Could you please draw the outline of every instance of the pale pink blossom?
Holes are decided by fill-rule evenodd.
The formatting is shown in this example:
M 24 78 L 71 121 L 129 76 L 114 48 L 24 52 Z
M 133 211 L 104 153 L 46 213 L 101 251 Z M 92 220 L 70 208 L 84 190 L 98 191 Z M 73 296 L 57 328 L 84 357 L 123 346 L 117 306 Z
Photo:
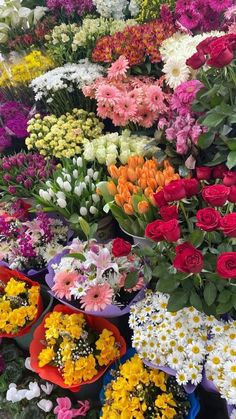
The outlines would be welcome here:
M 86 295 L 82 296 L 81 299 L 81 307 L 87 311 L 101 311 L 105 309 L 106 307 L 112 303 L 112 298 L 114 294 L 113 290 L 112 289 L 109 284 L 105 283 L 104 284 L 100 284 L 92 286 L 86 291 Z
M 129 62 L 125 57 L 121 55 L 111 66 L 108 71 L 108 78 L 111 79 L 118 79 L 123 77 L 126 75 L 127 71 L 129 68 Z

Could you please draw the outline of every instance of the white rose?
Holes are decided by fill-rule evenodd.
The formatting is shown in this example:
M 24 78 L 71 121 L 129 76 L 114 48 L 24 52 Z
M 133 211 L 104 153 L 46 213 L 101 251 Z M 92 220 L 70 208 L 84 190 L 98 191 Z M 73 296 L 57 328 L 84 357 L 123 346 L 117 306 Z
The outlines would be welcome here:
M 51 411 L 53 407 L 53 403 L 49 400 L 45 399 L 41 399 L 37 404 L 38 407 L 45 412 L 49 412 Z

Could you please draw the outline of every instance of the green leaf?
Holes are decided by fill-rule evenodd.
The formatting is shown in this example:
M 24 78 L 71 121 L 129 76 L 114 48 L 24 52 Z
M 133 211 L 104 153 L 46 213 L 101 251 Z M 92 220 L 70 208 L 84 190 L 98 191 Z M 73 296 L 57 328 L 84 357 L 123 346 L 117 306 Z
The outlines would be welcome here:
M 195 290 L 193 290 L 190 295 L 190 304 L 195 308 L 200 311 L 202 310 L 202 302 L 200 297 Z
M 219 114 L 218 114 L 215 112 L 210 111 L 207 116 L 203 119 L 202 124 L 202 125 L 214 128 L 216 126 L 223 122 L 226 117 L 225 115 Z
M 226 163 L 229 169 L 232 169 L 235 165 L 236 167 L 236 151 L 231 151 L 228 155 L 227 162 L 228 163 Z
M 147 264 L 145 264 L 144 269 L 144 279 L 145 283 L 148 283 L 152 278 L 152 271 L 151 267 Z
M 113 201 L 114 197 L 111 195 L 109 193 L 107 188 L 108 182 L 104 181 L 97 183 L 97 187 L 101 193 L 105 202 L 107 203 Z
M 220 293 L 218 299 L 219 302 L 225 304 L 223 303 L 227 303 L 230 299 L 232 295 L 230 291 L 226 289 L 225 289 L 221 292 Z
M 227 139 L 227 141 L 225 141 L 226 144 L 231 151 L 236 151 L 236 138 L 229 138 L 231 139 Z
M 184 290 L 178 290 L 174 292 L 173 292 L 169 299 L 167 309 L 168 311 L 173 312 L 178 311 L 187 306 L 187 305 L 189 298 L 189 293 Z
M 138 271 L 132 271 L 134 272 L 129 272 L 129 273 L 126 278 L 125 281 L 124 287 L 125 289 L 129 289 L 134 288 L 138 281 Z
M 205 285 L 203 296 L 204 294 L 204 299 L 207 305 L 210 306 L 214 303 L 215 300 L 217 295 L 217 291 L 216 287 L 213 282 L 209 282 Z
M 82 230 L 86 237 L 88 238 L 90 233 L 90 227 L 86 220 L 84 218 L 80 217 L 79 218 L 79 223 Z
M 152 257 L 156 256 L 154 249 L 151 247 L 146 247 L 142 248 L 135 250 L 135 252 L 138 256 L 143 257 Z
M 227 313 L 231 310 L 233 306 L 232 299 L 229 300 L 229 301 L 225 303 L 221 303 L 217 305 L 216 309 L 216 313 L 219 314 L 223 314 Z
M 215 138 L 215 132 L 212 132 L 210 131 L 206 133 L 200 135 L 198 142 L 198 146 L 202 149 L 205 149 L 209 147 L 213 142 Z
M 189 240 L 193 246 L 198 247 L 202 244 L 205 236 L 205 232 L 199 229 L 192 232 L 189 236 Z
M 87 260 L 86 259 L 84 255 L 80 253 L 71 253 L 66 255 L 63 257 L 68 258 L 73 258 L 79 260 L 83 262 Z
M 156 291 L 162 292 L 165 293 L 170 293 L 176 290 L 178 287 L 180 283 L 180 282 L 175 280 L 174 275 L 173 275 L 166 278 L 161 278 L 158 282 L 156 287 Z
M 232 295 L 232 303 L 235 310 L 236 310 L 236 294 L 234 295 Z
M 98 229 L 98 225 L 99 224 L 95 223 L 90 226 L 90 230 L 89 237 L 90 239 L 95 237 L 96 234 Z

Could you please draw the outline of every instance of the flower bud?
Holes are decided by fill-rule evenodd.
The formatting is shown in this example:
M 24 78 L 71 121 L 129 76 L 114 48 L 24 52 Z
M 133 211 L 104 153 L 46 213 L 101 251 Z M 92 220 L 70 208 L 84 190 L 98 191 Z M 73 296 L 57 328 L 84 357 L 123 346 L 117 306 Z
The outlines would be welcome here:
M 96 203 L 100 202 L 100 199 L 99 195 L 95 194 L 92 194 L 92 199 L 94 203 Z
M 81 157 L 78 157 L 77 160 L 77 165 L 78 167 L 82 167 L 83 165 L 83 161 Z
M 82 216 L 86 216 L 88 213 L 87 209 L 85 207 L 81 207 L 80 210 L 80 215 Z
M 65 181 L 63 185 L 66 192 L 71 192 L 72 188 L 70 183 L 67 181 L 66 182 Z
M 89 210 L 89 211 L 92 215 L 96 215 L 98 212 L 97 208 L 93 206 L 91 206 Z
M 57 201 L 58 206 L 61 208 L 66 208 L 67 204 L 65 199 L 59 198 Z

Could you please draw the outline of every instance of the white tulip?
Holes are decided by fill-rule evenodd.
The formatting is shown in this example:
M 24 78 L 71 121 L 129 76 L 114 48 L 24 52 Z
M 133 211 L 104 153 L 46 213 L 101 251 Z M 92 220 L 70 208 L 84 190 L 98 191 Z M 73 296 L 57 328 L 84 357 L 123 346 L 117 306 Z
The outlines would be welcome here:
M 73 171 L 73 176 L 76 180 L 78 177 L 78 170 L 76 169 L 74 170 Z
M 87 188 L 86 183 L 85 182 L 81 182 L 80 184 L 82 188 L 82 190 Z
M 47 180 L 46 182 L 46 186 L 51 187 L 52 185 L 50 180 Z
M 71 182 L 71 175 L 67 173 L 64 175 L 64 177 L 67 181 Z
M 97 214 L 98 212 L 97 208 L 96 208 L 93 206 L 91 206 L 89 210 L 89 212 L 93 215 Z
M 44 191 L 43 189 L 40 189 L 39 192 L 40 197 L 46 201 L 51 201 L 51 196 L 48 191 Z
M 96 181 L 98 179 L 99 173 L 100 172 L 96 171 L 93 176 L 93 179 Z
M 86 175 L 88 176 L 85 176 L 84 181 L 87 183 L 91 182 L 90 181 L 90 176 Z
M 100 200 L 100 196 L 97 194 L 92 194 L 92 199 L 94 203 L 98 203 Z
M 41 391 L 40 393 L 40 388 L 37 382 L 30 382 L 29 385 L 29 390 L 26 391 L 25 399 L 26 398 L 28 400 L 33 400 L 31 399 L 36 398 L 40 397 Z
M 72 161 L 75 166 L 76 163 L 76 159 L 77 158 L 73 157 Z
M 57 184 L 61 187 L 59 188 L 63 188 L 64 183 L 62 178 L 60 177 L 59 176 L 56 180 Z
M 78 187 L 77 185 L 74 189 L 74 193 L 79 197 L 81 196 L 82 192 L 83 187 L 82 189 L 80 185 Z
M 81 207 L 80 210 L 80 215 L 82 216 L 86 216 L 88 213 L 87 209 L 85 207 Z
M 67 181 L 65 182 L 64 183 L 64 188 L 66 192 L 71 192 L 72 188 L 70 183 Z
M 64 208 L 66 208 L 67 204 L 67 203 L 65 199 L 59 198 L 58 200 L 57 198 L 57 203 L 59 207 Z
M 55 194 L 52 188 L 50 188 L 49 187 L 48 192 L 51 197 L 54 197 L 55 195 Z
M 56 193 L 56 197 L 59 199 L 60 198 L 65 200 L 66 199 L 65 194 L 63 191 L 60 191 Z
M 78 167 L 82 167 L 83 165 L 83 161 L 81 157 L 78 157 L 77 160 L 77 165 Z
M 43 390 L 45 394 L 50 395 L 53 390 L 54 386 L 54 385 L 47 382 L 46 381 L 45 385 L 43 384 L 40 386 L 42 390 Z
M 89 168 L 87 171 L 87 175 L 91 177 L 93 177 L 94 171 L 92 168 Z
M 52 401 L 45 399 L 41 399 L 37 404 L 38 407 L 45 412 L 50 412 L 52 410 L 53 406 L 53 405 Z

